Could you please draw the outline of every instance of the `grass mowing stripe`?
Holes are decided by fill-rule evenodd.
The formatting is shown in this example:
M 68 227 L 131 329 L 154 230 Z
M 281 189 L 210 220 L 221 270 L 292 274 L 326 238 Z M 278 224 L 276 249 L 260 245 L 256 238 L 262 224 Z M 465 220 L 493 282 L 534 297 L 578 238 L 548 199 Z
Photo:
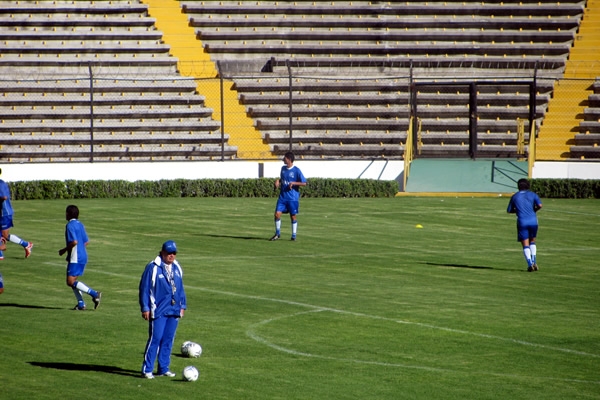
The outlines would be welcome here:
M 371 398 L 376 399 L 499 399 L 599 399 L 597 372 L 600 368 L 600 276 L 598 266 L 600 235 L 594 227 L 598 201 L 576 200 L 544 200 L 538 246 L 540 273 L 525 273 L 523 255 L 516 240 L 514 216 L 505 214 L 507 199 L 430 198 L 364 199 L 302 199 L 298 242 L 266 240 L 272 235 L 274 199 L 168 199 L 75 200 L 90 236 L 90 262 L 83 282 L 106 293 L 98 311 L 78 313 L 69 310 L 74 298 L 64 283 L 64 262 L 55 252 L 64 245 L 64 207 L 72 201 L 17 201 L 14 233 L 36 244 L 32 257 L 24 261 L 22 249 L 10 244 L 0 267 L 5 279 L 5 292 L 0 298 L 0 337 L 4 358 L 0 368 L 3 391 L 15 399 L 75 398 L 84 393 L 94 398 L 145 399 L 153 397 L 231 399 Z M 189 310 L 179 326 L 178 341 L 195 340 L 204 346 L 204 355 L 195 361 L 172 355 L 175 372 L 192 363 L 200 367 L 201 377 L 194 385 L 162 378 L 149 382 L 131 377 L 138 375 L 147 329 L 137 306 L 137 284 L 144 265 L 156 254 L 163 240 L 177 239 L 188 291 Z M 282 224 L 282 236 L 289 235 L 289 218 Z
M 217 290 L 209 288 L 186 285 L 186 289 L 191 290 L 197 290 L 226 296 L 239 297 L 249 299 L 279 303 L 313 309 L 313 311 L 327 311 L 342 314 L 346 314 L 359 317 L 389 321 L 401 324 L 408 324 L 460 334 L 476 336 L 483 338 L 510 342 L 522 345 L 535 347 L 590 357 L 600 358 L 600 355 L 583 352 L 570 349 L 555 347 L 509 338 L 505 338 L 497 336 L 438 326 L 430 324 L 418 322 L 402 320 L 397 320 L 389 318 L 333 308 L 303 303 L 291 300 L 268 298 L 260 296 Z M 140 277 L 97 270 L 97 273 L 131 279 L 138 281 Z M 58 264 L 46 263 L 45 264 L 56 266 Z

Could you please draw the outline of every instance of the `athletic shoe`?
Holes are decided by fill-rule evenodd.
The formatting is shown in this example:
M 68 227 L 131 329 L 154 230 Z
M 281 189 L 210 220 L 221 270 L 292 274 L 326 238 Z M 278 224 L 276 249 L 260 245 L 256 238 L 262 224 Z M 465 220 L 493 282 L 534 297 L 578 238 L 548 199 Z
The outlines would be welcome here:
M 152 372 L 148 372 L 150 373 L 142 373 L 142 378 L 149 379 L 154 379 L 154 376 Z
M 157 376 L 173 377 L 177 376 L 176 375 L 176 374 L 170 371 L 166 371 L 166 372 L 159 375 Z
M 31 254 L 32 250 L 33 244 L 32 242 L 28 242 L 30 243 L 24 248 L 25 250 L 25 258 L 29 258 Z
M 533 263 L 532 265 L 533 271 L 538 271 L 539 268 L 538 267 L 536 263 Z
M 292 241 L 296 241 L 296 237 L 294 236 L 292 236 L 290 240 Z
M 275 235 L 269 239 L 271 240 L 269 241 L 274 241 L 280 239 L 280 235 L 276 235 L 278 234 Z
M 86 310 L 85 304 L 84 306 L 77 305 L 72 309 L 75 310 L 82 311 Z
M 97 292 L 97 297 L 93 298 L 94 305 L 94 309 L 97 309 L 100 304 L 102 293 L 103 292 Z

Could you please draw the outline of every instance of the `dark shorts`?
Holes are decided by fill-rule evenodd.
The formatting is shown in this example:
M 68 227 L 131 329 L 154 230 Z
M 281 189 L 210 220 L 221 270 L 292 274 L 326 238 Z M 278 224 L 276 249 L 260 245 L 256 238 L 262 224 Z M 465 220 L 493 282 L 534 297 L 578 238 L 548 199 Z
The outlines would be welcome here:
M 76 263 L 68 263 L 67 268 L 67 276 L 79 276 L 83 275 L 86 264 Z
M 517 241 L 522 242 L 523 240 L 536 238 L 537 236 L 538 229 L 538 225 L 531 225 L 529 226 L 519 226 L 517 227 L 518 235 Z
M 290 215 L 294 215 L 298 214 L 299 208 L 299 201 L 286 201 L 278 200 L 276 207 L 276 212 L 289 213 Z
M 2 216 L 4 217 L 0 217 L 0 227 L 2 231 L 9 229 L 14 226 L 12 216 Z

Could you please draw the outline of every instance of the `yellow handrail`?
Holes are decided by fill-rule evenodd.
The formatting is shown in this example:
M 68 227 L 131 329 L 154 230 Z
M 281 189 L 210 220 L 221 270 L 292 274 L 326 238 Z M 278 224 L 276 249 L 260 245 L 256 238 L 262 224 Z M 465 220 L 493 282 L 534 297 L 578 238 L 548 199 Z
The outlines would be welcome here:
M 532 171 L 534 164 L 535 160 L 536 146 L 536 127 L 534 122 L 530 128 L 528 155 L 528 176 L 531 180 L 532 176 Z
M 405 146 L 404 157 L 404 162 L 403 185 L 403 190 L 406 191 L 406 186 L 408 177 L 410 173 L 410 165 L 413 159 L 414 154 L 413 153 L 413 118 L 415 117 L 410 117 L 409 124 Z

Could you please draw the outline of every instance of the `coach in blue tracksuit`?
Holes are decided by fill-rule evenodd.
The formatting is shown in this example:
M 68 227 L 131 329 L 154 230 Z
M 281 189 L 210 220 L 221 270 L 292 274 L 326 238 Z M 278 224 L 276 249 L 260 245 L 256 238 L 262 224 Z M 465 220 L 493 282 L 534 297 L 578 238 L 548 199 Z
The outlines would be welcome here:
M 169 370 L 171 352 L 179 320 L 184 314 L 186 307 L 186 297 L 182 279 L 183 273 L 180 265 L 176 260 L 177 249 L 175 241 L 168 240 L 164 243 L 158 256 L 146 266 L 140 281 L 139 290 L 139 301 L 143 318 L 149 322 L 149 335 L 144 354 L 144 360 L 142 368 L 142 377 L 149 379 L 154 379 L 153 370 L 155 361 L 158 355 L 158 376 L 174 377 L 175 373 Z

